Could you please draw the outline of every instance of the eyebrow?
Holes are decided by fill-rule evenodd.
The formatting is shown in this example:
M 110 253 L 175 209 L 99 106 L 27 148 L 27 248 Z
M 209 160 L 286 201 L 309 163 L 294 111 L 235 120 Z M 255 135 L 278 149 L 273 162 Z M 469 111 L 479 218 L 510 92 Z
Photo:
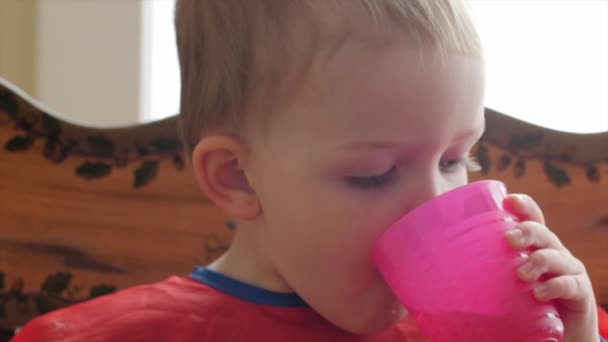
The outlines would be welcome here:
M 360 141 L 356 142 L 342 145 L 343 148 L 348 149 L 396 149 L 402 147 L 404 143 L 400 143 L 392 141 Z M 473 129 L 464 131 L 456 136 L 452 141 L 459 142 L 464 141 L 473 138 L 479 139 L 485 130 L 485 125 Z
M 384 150 L 397 149 L 404 144 L 390 141 L 360 141 L 356 142 L 342 145 L 341 147 L 345 149 L 353 150 L 358 149 Z

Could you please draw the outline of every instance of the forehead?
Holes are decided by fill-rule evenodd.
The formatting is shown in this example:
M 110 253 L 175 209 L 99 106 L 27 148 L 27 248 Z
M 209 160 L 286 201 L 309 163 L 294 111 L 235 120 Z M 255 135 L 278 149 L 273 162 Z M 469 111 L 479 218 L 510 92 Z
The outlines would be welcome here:
M 483 64 L 478 58 L 459 55 L 442 55 L 432 49 L 421 50 L 404 40 L 381 50 L 371 49 L 355 44 L 347 45 L 328 58 L 319 58 L 312 66 L 299 91 L 289 106 L 282 109 L 276 118 L 275 126 L 284 132 L 289 131 L 288 139 L 314 140 L 313 144 L 345 144 L 355 140 L 409 142 L 423 143 L 427 141 L 435 142 L 461 135 L 463 131 L 479 130 L 483 125 Z

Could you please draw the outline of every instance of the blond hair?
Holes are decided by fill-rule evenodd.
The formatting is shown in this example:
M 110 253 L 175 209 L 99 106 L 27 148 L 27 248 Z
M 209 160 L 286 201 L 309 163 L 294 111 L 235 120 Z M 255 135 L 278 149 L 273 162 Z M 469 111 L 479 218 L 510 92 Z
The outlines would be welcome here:
M 237 135 L 245 122 L 248 103 L 265 88 L 267 94 L 276 94 L 282 76 L 293 64 L 294 59 L 310 61 L 319 45 L 336 46 L 358 34 L 371 37 L 370 41 L 382 41 L 390 30 L 398 29 L 419 42 L 429 43 L 441 50 L 477 56 L 481 55 L 479 40 L 464 3 L 460 0 L 177 0 L 175 19 L 178 51 L 181 74 L 181 104 L 180 125 L 186 149 L 190 152 L 204 134 L 215 131 Z

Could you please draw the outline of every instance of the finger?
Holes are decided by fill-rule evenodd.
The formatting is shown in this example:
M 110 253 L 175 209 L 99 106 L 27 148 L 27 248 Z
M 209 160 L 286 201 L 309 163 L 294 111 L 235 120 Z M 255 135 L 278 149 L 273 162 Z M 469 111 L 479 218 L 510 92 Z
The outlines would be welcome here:
M 584 266 L 580 261 L 571 255 L 554 249 L 542 249 L 534 252 L 527 258 L 526 262 L 518 268 L 517 273 L 520 279 L 526 282 L 534 282 L 544 276 L 551 276 L 576 275 L 586 273 Z
M 532 221 L 526 221 L 518 224 L 512 229 L 509 230 L 505 233 L 507 240 L 511 246 L 517 250 L 521 250 L 531 248 L 537 249 L 550 248 L 562 251 L 567 251 L 567 250 L 558 237 L 547 227 L 543 224 Z
M 566 275 L 553 278 L 541 284 L 534 289 L 534 296 L 541 301 L 548 301 L 556 299 L 572 301 L 582 301 L 587 299 L 588 294 L 592 292 L 588 279 L 584 274 L 580 274 L 576 275 Z
M 517 216 L 520 221 L 535 221 L 545 225 L 545 220 L 542 211 L 538 205 L 530 196 L 521 194 L 512 194 L 506 197 L 503 203 L 503 207 L 508 211 Z

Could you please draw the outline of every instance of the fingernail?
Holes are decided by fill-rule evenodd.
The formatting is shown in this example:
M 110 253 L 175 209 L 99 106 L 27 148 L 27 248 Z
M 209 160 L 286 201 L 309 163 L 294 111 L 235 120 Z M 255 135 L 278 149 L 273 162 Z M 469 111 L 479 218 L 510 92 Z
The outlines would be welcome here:
M 536 280 L 537 276 L 535 271 L 535 267 L 531 262 L 527 262 L 517 270 L 518 273 L 523 280 L 531 281 Z
M 521 230 L 517 228 L 513 228 L 515 229 L 508 230 L 506 233 L 507 236 L 511 241 L 519 246 L 525 245 L 525 237 L 522 230 Z
M 534 289 L 534 293 L 536 298 L 540 300 L 546 300 L 548 297 L 548 287 L 545 285 L 540 285 L 535 288 Z
M 527 201 L 528 201 L 526 196 L 524 195 L 518 194 L 516 195 L 515 195 L 518 201 L 523 204 L 527 203 Z

